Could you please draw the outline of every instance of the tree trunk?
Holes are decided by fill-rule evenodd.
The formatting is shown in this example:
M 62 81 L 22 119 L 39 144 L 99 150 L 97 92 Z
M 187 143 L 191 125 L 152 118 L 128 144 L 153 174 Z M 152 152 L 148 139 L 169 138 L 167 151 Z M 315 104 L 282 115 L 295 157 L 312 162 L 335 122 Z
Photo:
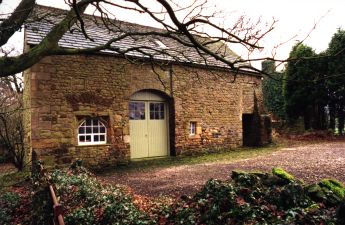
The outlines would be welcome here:
M 311 127 L 311 118 L 310 107 L 309 107 L 305 109 L 303 113 L 304 123 L 304 128 L 305 130 L 309 130 Z
M 333 130 L 334 132 L 335 128 L 335 107 L 333 104 L 329 106 L 329 119 L 328 128 Z
M 339 115 L 338 120 L 338 127 L 339 135 L 343 135 L 344 126 L 345 114 L 343 109 L 342 108 L 339 110 L 338 117 Z
M 326 116 L 325 107 L 323 104 L 321 107 L 322 110 L 320 110 L 320 118 L 321 128 L 322 130 L 326 130 L 327 128 L 327 120 Z

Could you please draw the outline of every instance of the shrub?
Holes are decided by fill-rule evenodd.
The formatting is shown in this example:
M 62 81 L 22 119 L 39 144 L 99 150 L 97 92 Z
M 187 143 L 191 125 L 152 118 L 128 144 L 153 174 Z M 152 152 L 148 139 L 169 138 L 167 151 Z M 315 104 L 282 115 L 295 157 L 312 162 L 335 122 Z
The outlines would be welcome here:
M 337 224 L 336 211 L 337 207 L 327 206 L 321 201 L 313 200 L 303 183 L 294 179 L 283 170 L 279 168 L 274 174 L 258 173 L 248 173 L 241 171 L 234 171 L 232 175 L 233 181 L 209 180 L 200 192 L 196 194 L 193 198 L 187 199 L 174 205 L 167 214 L 167 224 L 271 224 Z
M 72 212 L 65 217 L 65 222 L 66 224 L 75 225 L 83 224 L 84 225 L 93 225 L 95 222 L 95 218 L 94 213 L 92 208 L 88 208 L 86 209 L 80 208 L 82 209 L 78 209 Z
M 0 224 L 10 224 L 10 222 L 14 213 L 15 210 L 18 206 L 20 202 L 20 196 L 16 193 L 8 192 L 6 192 L 0 195 Z
M 57 194 L 60 198 L 60 204 L 64 205 L 65 211 L 65 216 L 66 224 L 72 224 L 70 225 L 81 224 L 129 224 L 127 225 L 136 224 L 156 224 L 144 212 L 140 211 L 134 203 L 131 196 L 119 187 L 103 185 L 99 183 L 95 177 L 84 168 L 79 165 L 73 164 L 72 169 L 65 171 L 57 170 L 51 174 L 51 181 L 56 185 Z
M 210 225 L 215 224 L 335 224 L 343 219 L 341 215 L 345 207 L 339 208 L 337 217 L 337 206 L 343 201 L 338 195 L 343 194 L 343 184 L 334 180 L 324 180 L 317 184 L 306 186 L 300 181 L 294 178 L 282 169 L 274 169 L 272 174 L 259 172 L 251 173 L 240 171 L 232 171 L 232 180 L 224 181 L 210 179 L 194 197 L 185 196 L 171 205 L 159 203 L 155 206 L 154 202 L 151 202 L 145 212 L 139 209 L 133 200 L 133 196 L 121 187 L 103 185 L 90 173 L 79 165 L 74 164 L 73 169 L 65 171 L 57 170 L 51 174 L 51 180 L 55 183 L 60 202 L 65 208 L 65 221 L 67 225 L 86 224 L 109 224 L 118 225 L 122 224 L 135 225 L 168 224 L 179 224 L 183 225 L 206 224 Z

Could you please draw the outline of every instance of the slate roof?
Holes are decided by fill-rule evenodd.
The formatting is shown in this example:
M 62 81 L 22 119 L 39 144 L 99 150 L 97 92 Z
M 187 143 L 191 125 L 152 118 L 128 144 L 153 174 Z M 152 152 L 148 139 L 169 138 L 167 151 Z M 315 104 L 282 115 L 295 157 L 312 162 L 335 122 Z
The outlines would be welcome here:
M 173 61 L 218 67 L 229 67 L 220 61 L 216 60 L 213 57 L 206 55 L 202 58 L 195 49 L 190 47 L 185 46 L 176 41 L 169 38 L 158 36 L 145 36 L 143 37 L 127 37 L 116 42 L 111 46 L 120 48 L 122 50 L 143 46 L 149 47 L 150 49 L 144 49 L 144 53 L 152 54 L 155 60 Z M 92 16 L 86 16 L 84 20 L 87 33 L 93 40 L 86 39 L 82 32 L 77 29 L 72 32 L 66 32 L 59 42 L 60 47 L 76 49 L 80 49 L 94 47 L 104 44 L 110 39 L 118 36 L 128 31 L 145 31 L 166 32 L 165 30 L 121 21 L 114 21 L 109 26 L 113 31 L 111 32 L 101 23 L 100 18 L 96 18 Z M 39 5 L 36 5 L 26 25 L 26 44 L 34 45 L 38 45 L 55 24 L 59 22 L 68 11 Z M 222 43 L 217 43 L 211 49 L 216 50 L 230 60 L 234 60 L 240 57 Z M 138 51 L 127 52 L 125 56 L 144 58 L 148 58 L 148 56 Z M 101 53 L 114 54 L 119 54 L 111 50 L 102 50 Z M 169 53 L 163 54 L 151 49 L 156 49 Z M 154 40 L 158 40 L 166 46 L 165 48 Z

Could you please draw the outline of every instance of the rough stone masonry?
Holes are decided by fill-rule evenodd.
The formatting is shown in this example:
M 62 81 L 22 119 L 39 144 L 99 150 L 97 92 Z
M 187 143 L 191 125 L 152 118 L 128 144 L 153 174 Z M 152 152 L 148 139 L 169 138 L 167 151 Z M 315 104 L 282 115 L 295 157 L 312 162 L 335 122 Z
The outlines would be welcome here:
M 47 166 L 57 165 L 70 163 L 77 158 L 82 159 L 89 167 L 100 167 L 130 162 L 130 157 L 129 100 L 134 93 L 141 90 L 150 90 L 155 91 L 166 97 L 169 108 L 169 130 L 170 152 L 171 156 L 182 154 L 196 154 L 207 151 L 217 151 L 242 146 L 243 134 L 242 114 L 253 114 L 256 97 L 259 113 L 263 114 L 261 83 L 261 75 L 243 72 L 235 75 L 228 70 L 189 65 L 173 64 L 164 69 L 160 68 L 153 69 L 149 63 L 139 62 L 133 64 L 124 59 L 109 55 L 92 55 L 61 56 L 50 56 L 45 58 L 24 73 L 25 81 L 24 99 L 26 111 L 24 118 L 26 126 L 26 143 L 31 155 L 44 161 Z M 77 137 L 79 122 L 86 117 L 98 117 L 107 123 L 107 143 L 102 145 L 79 146 Z M 189 122 L 196 122 L 196 135 L 189 136 Z M 268 141 L 267 131 L 261 129 L 260 133 L 263 143 Z

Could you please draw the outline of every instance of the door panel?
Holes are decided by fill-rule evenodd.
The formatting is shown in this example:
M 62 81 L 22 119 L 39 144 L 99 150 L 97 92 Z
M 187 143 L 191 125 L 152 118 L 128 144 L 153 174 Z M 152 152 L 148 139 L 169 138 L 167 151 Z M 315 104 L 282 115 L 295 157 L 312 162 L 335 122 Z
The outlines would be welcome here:
M 130 102 L 129 105 L 129 112 L 130 138 L 131 158 L 140 158 L 149 157 L 148 152 L 148 147 L 147 122 L 147 115 L 146 111 L 145 102 Z
M 166 110 L 166 106 L 164 103 L 158 102 L 149 102 L 149 114 L 148 125 L 149 147 L 149 155 L 150 157 L 161 156 L 166 156 L 167 154 L 168 145 L 167 136 L 168 138 L 167 129 Z

